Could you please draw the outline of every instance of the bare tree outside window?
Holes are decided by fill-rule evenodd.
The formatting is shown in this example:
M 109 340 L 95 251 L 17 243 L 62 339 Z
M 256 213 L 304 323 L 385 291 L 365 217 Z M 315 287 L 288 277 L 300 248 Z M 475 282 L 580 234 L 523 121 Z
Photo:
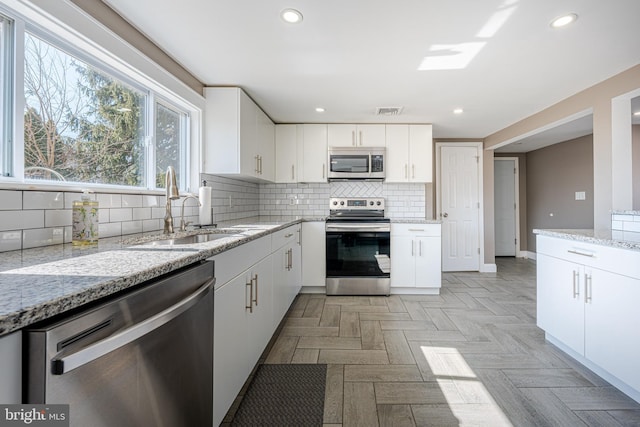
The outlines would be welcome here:
M 145 186 L 145 137 L 146 95 L 130 87 L 30 34 L 25 34 L 25 62 L 24 91 L 25 95 L 24 134 L 25 178 L 55 179 L 59 173 L 66 181 L 124 185 L 140 187 Z

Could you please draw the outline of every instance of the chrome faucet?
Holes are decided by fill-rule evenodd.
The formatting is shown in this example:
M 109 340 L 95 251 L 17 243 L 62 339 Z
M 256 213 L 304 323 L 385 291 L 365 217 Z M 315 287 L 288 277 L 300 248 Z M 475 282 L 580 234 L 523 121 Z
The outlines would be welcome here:
M 165 179 L 166 191 L 166 210 L 164 220 L 164 234 L 170 234 L 174 232 L 173 223 L 173 219 L 171 209 L 171 200 L 179 199 L 179 192 L 176 179 L 176 174 L 175 170 L 172 166 L 168 166 L 166 173 Z
M 186 223 L 184 220 L 184 206 L 186 201 L 191 198 L 197 201 L 198 202 L 198 206 L 202 206 L 198 198 L 198 197 L 195 196 L 191 194 L 187 194 L 182 202 L 181 211 L 180 231 L 186 231 L 186 227 L 192 222 L 187 221 Z

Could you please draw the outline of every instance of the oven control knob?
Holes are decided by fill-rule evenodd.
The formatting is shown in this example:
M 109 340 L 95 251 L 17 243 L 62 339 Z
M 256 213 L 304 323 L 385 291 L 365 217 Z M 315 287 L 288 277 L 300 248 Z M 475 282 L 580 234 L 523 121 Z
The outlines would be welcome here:
M 377 206 L 380 206 L 381 204 L 380 200 L 379 202 L 378 200 L 376 203 Z
M 334 206 L 338 204 L 338 202 L 337 201 L 333 201 L 333 203 L 332 203 Z
M 373 203 L 375 202 L 371 201 L 369 202 L 370 206 L 373 206 L 375 204 Z
M 340 201 L 340 205 L 343 206 L 345 204 L 344 201 Z

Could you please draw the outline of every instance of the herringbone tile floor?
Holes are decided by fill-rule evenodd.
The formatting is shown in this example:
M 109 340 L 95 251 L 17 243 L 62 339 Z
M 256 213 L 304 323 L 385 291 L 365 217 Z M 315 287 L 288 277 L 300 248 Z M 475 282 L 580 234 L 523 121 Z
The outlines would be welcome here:
M 535 326 L 535 263 L 526 259 L 498 258 L 498 274 L 462 273 L 445 274 L 440 296 L 334 297 L 300 294 L 264 363 L 328 363 L 324 422 L 328 426 L 640 426 L 640 405 L 545 341 L 543 332 Z

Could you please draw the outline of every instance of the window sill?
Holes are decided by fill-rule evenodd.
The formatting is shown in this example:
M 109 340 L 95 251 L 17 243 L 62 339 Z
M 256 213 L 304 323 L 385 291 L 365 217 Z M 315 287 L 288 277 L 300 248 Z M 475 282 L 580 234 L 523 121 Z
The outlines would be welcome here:
M 16 190 L 39 191 L 45 191 L 82 192 L 84 189 L 94 193 L 119 194 L 130 194 L 153 195 L 165 195 L 165 189 L 156 190 L 152 190 L 140 188 L 123 187 L 91 184 L 70 183 L 36 182 L 22 182 L 7 180 L 0 180 L 0 190 Z

